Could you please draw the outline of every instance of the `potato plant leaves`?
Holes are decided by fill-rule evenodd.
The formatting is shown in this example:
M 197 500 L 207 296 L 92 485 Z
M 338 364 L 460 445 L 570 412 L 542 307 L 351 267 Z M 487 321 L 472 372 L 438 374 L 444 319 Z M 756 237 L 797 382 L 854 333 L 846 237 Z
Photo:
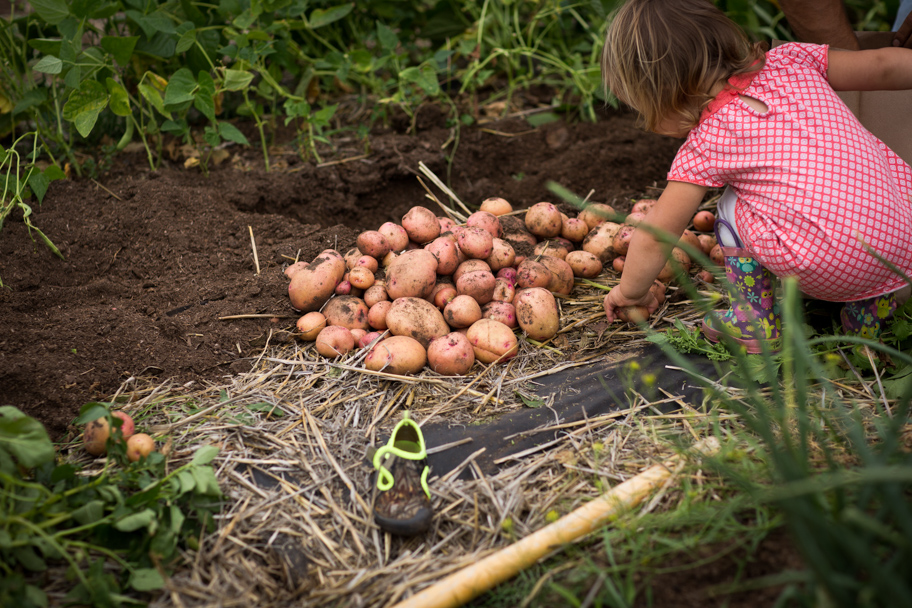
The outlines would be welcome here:
M 83 137 L 87 137 L 92 131 L 100 113 L 108 105 L 108 92 L 102 84 L 94 80 L 84 80 L 77 88 L 73 90 L 63 108 L 63 118 L 74 123 L 78 131 Z

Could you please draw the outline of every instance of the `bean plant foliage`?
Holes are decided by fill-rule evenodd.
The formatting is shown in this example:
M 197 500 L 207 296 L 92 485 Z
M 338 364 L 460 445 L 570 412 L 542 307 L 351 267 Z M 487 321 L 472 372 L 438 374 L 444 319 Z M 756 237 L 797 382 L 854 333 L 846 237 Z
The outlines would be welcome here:
M 110 404 L 93 402 L 83 407 L 76 423 L 82 424 L 104 416 L 114 430 L 108 442 L 108 458 L 85 467 L 60 459 L 42 424 L 9 405 L 0 408 L 0 606 L 48 606 L 48 595 L 34 582 L 40 573 L 53 570 L 55 586 L 67 589 L 66 602 L 80 605 L 113 606 L 140 602 L 137 597 L 163 587 L 164 577 L 181 563 L 181 550 L 196 549 L 201 535 L 214 530 L 213 516 L 220 509 L 221 493 L 212 464 L 219 448 L 209 445 L 198 447 L 189 461 L 177 467 L 160 451 L 134 462 L 127 460 L 118 418 L 110 416 Z

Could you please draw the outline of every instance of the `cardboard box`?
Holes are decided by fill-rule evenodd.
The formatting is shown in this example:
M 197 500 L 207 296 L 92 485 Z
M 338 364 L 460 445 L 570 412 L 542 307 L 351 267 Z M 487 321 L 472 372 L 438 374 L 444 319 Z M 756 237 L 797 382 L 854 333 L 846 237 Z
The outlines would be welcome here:
M 840 97 L 866 128 L 888 146 L 907 163 L 912 164 L 912 90 L 900 91 L 849 91 L 837 92 Z M 881 48 L 892 44 L 893 32 L 856 32 L 861 48 L 866 49 Z M 773 46 L 781 45 L 784 41 L 773 41 Z

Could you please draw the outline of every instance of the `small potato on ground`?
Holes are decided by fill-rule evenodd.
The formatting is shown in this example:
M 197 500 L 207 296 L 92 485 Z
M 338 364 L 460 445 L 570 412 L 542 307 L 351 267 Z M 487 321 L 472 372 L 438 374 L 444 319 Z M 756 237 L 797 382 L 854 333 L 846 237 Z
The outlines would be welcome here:
M 335 325 L 329 325 L 322 330 L 318 335 L 315 342 L 316 348 L 319 353 L 325 357 L 332 358 L 345 355 L 354 349 L 355 342 L 350 330 L 344 327 Z
M 127 439 L 126 452 L 129 461 L 136 462 L 143 458 L 147 457 L 155 450 L 155 443 L 150 435 L 143 433 L 138 433 Z
M 459 376 L 466 374 L 474 364 L 475 358 L 474 349 L 465 334 L 457 332 L 453 332 L 430 341 L 427 351 L 428 363 L 432 370 L 442 375 Z
M 393 336 L 374 345 L 364 359 L 364 365 L 369 370 L 401 375 L 417 373 L 423 368 L 427 361 L 427 353 L 423 345 L 413 338 L 406 336 Z
M 466 335 L 473 348 L 476 359 L 485 364 L 497 362 L 503 363 L 514 357 L 518 351 L 518 341 L 512 330 L 503 323 L 490 319 L 483 318 L 475 323 L 466 331 Z

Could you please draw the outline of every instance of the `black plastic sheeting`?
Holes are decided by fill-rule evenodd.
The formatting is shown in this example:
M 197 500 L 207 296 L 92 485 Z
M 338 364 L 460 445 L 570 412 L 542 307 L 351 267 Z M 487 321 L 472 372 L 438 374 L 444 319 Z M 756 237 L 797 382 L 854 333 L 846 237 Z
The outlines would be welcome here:
M 502 415 L 479 424 L 451 426 L 447 423 L 429 423 L 421 426 L 427 447 L 432 453 L 435 446 L 443 446 L 469 439 L 463 443 L 428 456 L 432 476 L 442 476 L 463 465 L 459 477 L 471 479 L 472 469 L 465 466 L 467 459 L 484 447 L 485 451 L 472 459 L 484 474 L 496 473 L 500 460 L 504 466 L 512 463 L 511 455 L 519 454 L 557 440 L 564 429 L 544 430 L 556 425 L 576 422 L 629 408 L 633 402 L 629 396 L 632 390 L 655 402 L 665 398 L 660 388 L 688 403 L 702 401 L 702 389 L 692 375 L 679 369 L 658 346 L 649 344 L 630 358 L 617 363 L 600 362 L 568 369 L 534 379 L 532 390 L 546 406 L 525 409 Z M 712 378 L 717 372 L 713 363 L 704 357 L 685 356 L 691 369 L 698 374 Z M 666 413 L 680 409 L 675 402 L 666 402 L 655 407 Z M 638 363 L 638 369 L 632 371 L 630 361 Z

